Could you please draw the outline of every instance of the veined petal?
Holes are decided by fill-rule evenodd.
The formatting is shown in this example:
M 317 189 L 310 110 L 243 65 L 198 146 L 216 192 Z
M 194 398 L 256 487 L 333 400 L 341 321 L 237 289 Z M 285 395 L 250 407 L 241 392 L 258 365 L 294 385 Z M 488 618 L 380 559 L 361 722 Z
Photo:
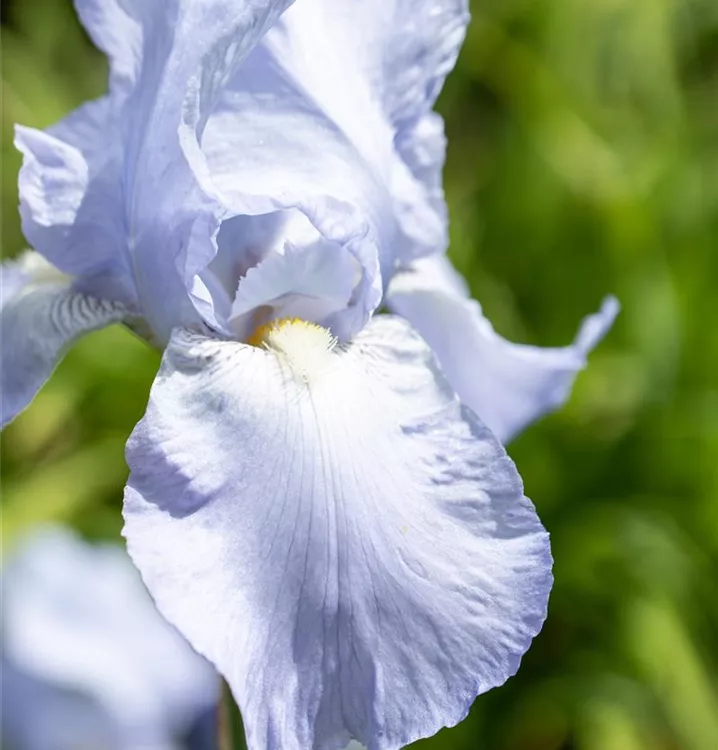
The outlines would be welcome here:
M 129 550 L 160 610 L 227 678 L 242 711 L 250 750 L 336 750 L 354 737 L 372 750 L 395 749 L 461 720 L 476 696 L 512 676 L 544 618 L 551 583 L 549 541 L 530 502 L 523 496 L 520 478 L 500 444 L 472 413 L 461 406 L 439 372 L 426 345 L 400 318 L 378 317 L 348 346 L 337 345 L 327 330 L 301 322 L 280 323 L 267 336 L 264 349 L 206 338 L 182 329 L 174 333 L 150 397 L 147 413 L 130 438 L 126 455 L 132 471 L 125 494 L 125 532 Z
M 232 3 L 221 0 L 149 2 L 142 0 L 77 0 L 79 14 L 96 44 L 109 55 L 111 66 L 110 92 L 106 98 L 87 104 L 44 133 L 27 128 L 18 128 L 16 142 L 24 157 L 19 190 L 24 232 L 33 246 L 63 271 L 77 277 L 78 288 L 99 297 L 110 298 L 140 308 L 158 341 L 166 341 L 174 324 L 195 324 L 200 318 L 189 297 L 194 275 L 208 263 L 216 252 L 215 236 L 227 208 L 216 201 L 215 191 L 204 192 L 206 164 L 197 144 L 207 118 L 229 76 L 291 0 L 248 0 Z
M 0 402 L 0 422 L 3 426 L 12 420 L 28 405 L 51 374 L 66 348 L 80 335 L 124 319 L 128 312 L 121 304 L 97 299 L 74 290 L 70 279 L 64 277 L 35 253 L 27 253 L 18 261 L 11 261 L 0 269 L 0 285 L 3 297 L 0 318 L 2 345 L 0 352 L 1 385 Z
M 453 269 L 446 258 L 439 256 L 417 262 L 413 268 L 394 277 L 387 294 L 386 301 L 390 309 L 406 318 L 432 348 L 447 378 L 463 402 L 475 411 L 504 444 L 536 419 L 562 406 L 569 397 L 576 375 L 585 367 L 587 356 L 609 330 L 619 309 L 618 303 L 612 296 L 605 299 L 599 312 L 584 319 L 574 343 L 568 347 L 545 348 L 511 343 L 498 335 L 483 314 L 479 303 L 466 297 Z

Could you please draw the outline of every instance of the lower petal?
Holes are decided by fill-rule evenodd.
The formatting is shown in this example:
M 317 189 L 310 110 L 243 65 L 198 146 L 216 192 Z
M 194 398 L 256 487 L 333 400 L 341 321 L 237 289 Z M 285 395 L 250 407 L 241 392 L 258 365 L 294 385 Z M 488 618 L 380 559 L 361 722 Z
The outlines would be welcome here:
M 354 738 L 373 750 L 395 749 L 460 721 L 477 695 L 506 681 L 544 621 L 551 582 L 549 540 L 524 492 L 517 471 L 496 439 L 453 395 L 423 341 L 399 318 L 379 316 L 349 346 L 338 345 L 326 329 L 300 322 L 278 323 L 262 349 L 175 330 L 143 418 L 128 441 L 127 459 L 132 471 L 125 494 L 125 533 L 130 551 L 161 611 L 226 676 L 242 712 L 250 750 L 336 750 Z
M 118 303 L 101 300 L 74 291 L 69 280 L 64 281 L 58 272 L 54 280 L 38 279 L 24 271 L 22 265 L 14 263 L 0 270 L 0 284 L 3 294 L 2 309 L 0 313 L 0 327 L 2 338 L 2 349 L 0 353 L 1 389 L 0 395 L 1 425 L 5 426 L 30 404 L 36 393 L 50 376 L 65 349 L 76 339 L 83 334 L 121 320 L 126 317 L 126 309 Z M 25 257 L 40 257 L 29 253 Z
M 392 311 L 405 317 L 432 348 L 446 376 L 462 401 L 478 415 L 504 444 L 538 418 L 562 406 L 569 397 L 577 374 L 585 367 L 587 356 L 609 330 L 618 311 L 618 303 L 612 296 L 605 299 L 599 312 L 584 319 L 574 343 L 568 347 L 545 348 L 512 343 L 498 335 L 483 314 L 479 303 L 466 297 L 457 280 L 458 275 L 443 257 L 420 260 L 415 270 L 402 273 L 393 278 L 385 300 Z

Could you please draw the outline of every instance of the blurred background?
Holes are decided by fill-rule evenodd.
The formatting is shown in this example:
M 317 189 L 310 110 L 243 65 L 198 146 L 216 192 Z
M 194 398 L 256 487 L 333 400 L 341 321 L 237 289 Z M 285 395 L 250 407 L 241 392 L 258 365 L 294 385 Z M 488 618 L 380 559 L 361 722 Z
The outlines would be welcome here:
M 565 409 L 535 425 L 508 447 L 553 541 L 556 581 L 547 622 L 513 680 L 477 700 L 467 721 L 419 745 L 425 750 L 717 750 L 718 739 L 718 2 L 709 0 L 475 0 L 467 42 L 439 102 L 449 141 L 445 183 L 451 215 L 451 255 L 500 334 L 517 341 L 546 345 L 569 344 L 581 317 L 597 309 L 604 294 L 615 293 L 624 308 L 613 330 L 595 352 Z M 119 540 L 122 489 L 126 476 L 123 443 L 142 413 L 160 356 L 120 327 L 89 335 L 71 351 L 31 407 L 2 436 L 2 538 L 4 554 L 34 525 L 51 519 L 69 524 L 88 537 Z M 68 0 L 3 0 L 2 6 L 2 254 L 9 258 L 24 247 L 17 211 L 16 179 L 21 159 L 12 146 L 13 122 L 44 128 L 105 88 L 106 63 L 81 31 Z

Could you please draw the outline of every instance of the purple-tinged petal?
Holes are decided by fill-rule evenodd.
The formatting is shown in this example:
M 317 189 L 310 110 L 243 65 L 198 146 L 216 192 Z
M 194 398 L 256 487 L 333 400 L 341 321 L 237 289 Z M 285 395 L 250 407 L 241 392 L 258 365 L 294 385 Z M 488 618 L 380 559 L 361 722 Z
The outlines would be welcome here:
M 304 322 L 283 322 L 270 329 L 261 348 L 175 330 L 150 397 L 147 413 L 130 438 L 126 455 L 132 471 L 125 494 L 125 532 L 129 550 L 160 610 L 226 676 L 242 712 L 250 750 L 336 750 L 354 737 L 372 750 L 395 749 L 461 721 L 476 696 L 511 677 L 544 619 L 551 579 L 548 537 L 523 491 L 519 475 L 497 440 L 470 411 L 461 406 L 440 373 L 427 346 L 401 319 L 379 316 L 349 345 L 338 345 L 327 330 Z
M 149 2 L 142 0 L 78 0 L 78 11 L 95 43 L 111 57 L 110 93 L 104 99 L 87 104 L 44 133 L 19 127 L 16 142 L 25 157 L 20 186 L 23 228 L 31 244 L 60 269 L 77 277 L 77 287 L 92 295 L 130 304 L 148 320 L 157 341 L 166 341 L 174 324 L 194 324 L 200 319 L 189 298 L 192 278 L 216 253 L 215 237 L 226 208 L 201 186 L 206 166 L 198 145 L 207 118 L 229 76 L 285 8 L 290 0 L 266 0 L 229 3 L 224 0 Z
M 352 309 L 343 326 L 351 335 L 360 329 L 379 302 L 377 291 L 389 279 L 396 263 L 442 250 L 446 244 L 446 215 L 441 180 L 445 143 L 441 118 L 430 111 L 447 71 L 453 66 L 468 18 L 465 0 L 444 0 L 438 3 L 421 0 L 355 3 L 305 0 L 285 13 L 231 79 L 203 133 L 200 145 L 208 163 L 206 193 L 216 189 L 232 214 L 244 215 L 249 224 L 253 215 L 266 227 L 267 215 L 295 210 L 304 214 L 323 238 L 353 252 L 364 276 L 354 295 Z M 250 229 L 248 240 L 218 247 L 221 269 L 247 266 L 256 253 Z M 303 246 L 289 233 L 285 238 L 298 247 Z M 204 279 L 205 287 L 214 288 L 214 282 Z
M 125 95 L 129 93 L 137 79 L 142 61 L 142 29 L 140 24 L 128 9 L 137 4 L 137 0 L 127 3 L 120 0 L 75 0 L 75 6 L 82 23 L 96 46 L 106 54 L 110 63 L 110 89 L 116 94 Z
M 612 296 L 605 299 L 599 312 L 584 319 L 576 339 L 567 347 L 544 348 L 512 343 L 499 336 L 485 317 L 478 302 L 467 298 L 454 270 L 445 258 L 439 256 L 417 262 L 413 268 L 394 277 L 385 300 L 392 311 L 405 317 L 432 348 L 447 378 L 463 402 L 478 414 L 504 444 L 538 418 L 562 406 L 569 397 L 576 375 L 585 367 L 587 356 L 609 330 L 619 309 L 618 303 Z
M 198 314 L 191 306 L 189 293 L 194 276 L 203 270 L 217 253 L 216 236 L 228 210 L 207 178 L 207 164 L 200 147 L 206 123 L 230 77 L 265 33 L 288 6 L 292 0 L 244 0 L 235 4 L 222 0 L 177 3 L 175 16 L 159 3 L 151 9 L 141 6 L 145 27 L 144 56 L 152 61 L 159 40 L 165 40 L 166 56 L 161 66 L 145 65 L 135 91 L 128 101 L 141 114 L 133 123 L 141 137 L 130 138 L 127 159 L 137 170 L 132 180 L 131 216 L 137 230 L 130 238 L 141 297 L 150 300 L 157 297 L 157 289 L 173 278 L 179 282 L 168 292 L 176 302 L 173 309 L 155 302 L 148 311 L 152 325 L 163 338 L 168 338 L 172 328 L 184 322 L 194 322 Z M 170 252 L 157 252 L 166 246 Z M 174 227 L 168 238 L 168 226 Z
M 50 133 L 16 125 L 15 145 L 25 156 L 19 176 L 20 209 L 23 231 L 30 244 L 62 272 L 82 279 L 82 283 L 92 294 L 132 305 L 136 296 L 124 240 L 115 180 L 116 160 L 112 159 L 113 143 L 100 154 L 95 152 L 97 145 L 92 143 L 99 112 L 107 114 L 106 99 L 89 104 L 71 116 L 75 125 L 73 133 L 79 143 L 88 130 L 84 147 L 67 142 Z
M 253 53 L 235 77 L 208 123 L 202 142 L 203 152 L 208 162 L 212 188 L 218 191 L 223 202 L 248 225 L 246 240 L 238 237 L 234 244 L 220 246 L 218 257 L 223 268 L 241 268 L 260 251 L 260 257 L 272 248 L 256 248 L 254 222 L 266 228 L 269 215 L 280 230 L 275 239 L 302 249 L 321 243 L 334 245 L 334 253 L 353 255 L 360 272 L 357 292 L 348 315 L 352 322 L 348 335 L 357 333 L 381 299 L 380 246 L 390 247 L 396 231 L 390 196 L 382 179 L 341 129 L 307 97 L 302 85 L 274 63 L 268 50 L 263 47 Z
M 447 74 L 453 68 L 469 17 L 466 0 L 371 0 L 361 3 L 337 3 L 330 0 L 307 0 L 288 11 L 265 39 L 262 46 L 270 49 L 275 60 L 298 82 L 310 100 L 334 121 L 389 187 L 401 232 L 389 245 L 383 243 L 382 251 L 403 260 L 443 250 L 446 242 L 446 215 L 440 183 L 444 152 L 443 130 L 440 118 L 430 112 Z
M 240 283 L 232 308 L 232 326 L 240 338 L 246 339 L 257 325 L 273 318 L 297 318 L 324 323 L 335 313 L 345 309 L 349 304 L 354 286 L 354 279 L 358 274 L 357 265 L 352 256 L 328 242 L 319 240 L 310 246 L 300 249 L 288 244 L 282 253 L 272 253 L 255 267 L 250 269 Z M 258 310 L 264 313 L 264 320 L 257 320 Z
M 37 392 L 49 377 L 67 347 L 76 339 L 83 334 L 127 318 L 127 310 L 121 304 L 97 299 L 74 290 L 70 279 L 64 277 L 36 253 L 28 252 L 18 260 L 9 262 L 0 268 L 0 288 L 2 292 L 2 304 L 0 314 L 0 329 L 2 344 L 0 351 L 0 424 L 4 426 L 15 418 L 32 400 Z

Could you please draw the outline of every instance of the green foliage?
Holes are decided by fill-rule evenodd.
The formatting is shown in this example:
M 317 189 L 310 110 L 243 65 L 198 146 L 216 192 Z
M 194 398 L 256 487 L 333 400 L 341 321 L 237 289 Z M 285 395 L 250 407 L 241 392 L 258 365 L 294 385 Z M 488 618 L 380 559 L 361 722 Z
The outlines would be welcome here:
M 450 142 L 445 184 L 451 211 L 451 254 L 499 332 L 515 340 L 546 345 L 568 343 L 581 316 L 596 309 L 604 293 L 616 293 L 624 308 L 614 329 L 592 357 L 567 408 L 530 429 L 509 448 L 553 540 L 556 582 L 547 623 L 515 678 L 477 701 L 467 721 L 420 744 L 427 750 L 714 750 L 718 745 L 718 339 L 718 4 L 709 0 L 475 0 L 467 44 L 439 102 Z M 124 478 L 123 442 L 142 413 L 159 357 L 122 328 L 90 335 L 70 353 L 34 404 L 6 432 L 2 445 L 4 549 L 32 524 L 51 518 L 74 524 L 89 536 L 118 537 Z M 103 89 L 107 66 L 78 28 L 68 1 L 17 0 L 3 4 L 2 249 L 7 257 L 24 247 L 17 216 L 16 176 L 20 161 L 12 146 L 12 122 L 44 126 Z

